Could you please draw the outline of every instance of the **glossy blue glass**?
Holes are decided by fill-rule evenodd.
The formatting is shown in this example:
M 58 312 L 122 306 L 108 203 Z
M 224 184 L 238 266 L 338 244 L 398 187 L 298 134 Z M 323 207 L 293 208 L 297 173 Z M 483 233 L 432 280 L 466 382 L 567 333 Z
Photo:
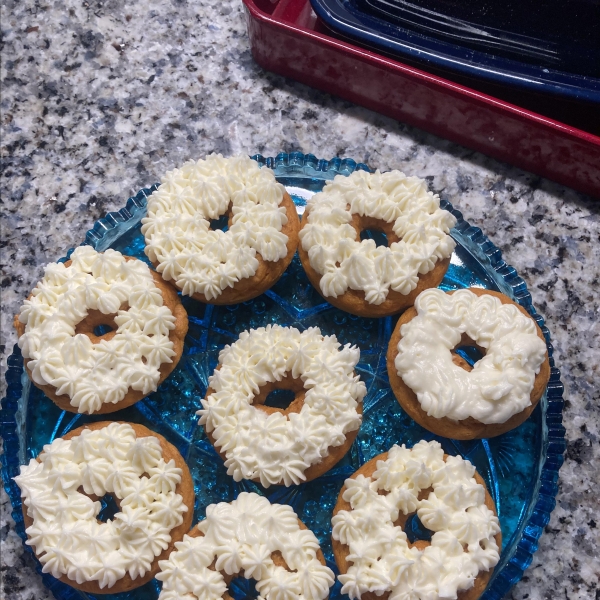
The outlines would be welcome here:
M 514 90 L 527 90 L 534 93 L 544 94 L 579 102 L 600 103 L 600 81 L 597 62 L 592 58 L 598 54 L 598 49 L 582 51 L 585 59 L 574 60 L 581 65 L 590 62 L 593 66 L 582 74 L 577 70 L 569 71 L 563 61 L 551 59 L 557 57 L 556 49 L 552 47 L 539 48 L 534 57 L 526 56 L 525 47 L 532 51 L 532 43 L 519 39 L 520 49 L 515 51 L 513 42 L 511 55 L 503 56 L 492 51 L 466 42 L 470 32 L 476 28 L 463 25 L 463 29 L 453 37 L 441 34 L 443 29 L 438 18 L 432 18 L 433 12 L 428 9 L 423 11 L 418 20 L 424 15 L 428 16 L 427 27 L 421 23 L 420 30 L 403 15 L 402 19 L 394 11 L 383 14 L 383 0 L 364 0 L 310 0 L 315 13 L 331 29 L 338 34 L 362 45 L 420 66 L 426 70 L 435 68 L 451 74 L 456 74 L 483 82 L 498 84 Z M 478 28 L 480 41 L 486 39 L 489 44 L 492 38 L 491 32 Z M 391 0 L 385 4 L 389 8 L 393 3 L 397 9 L 402 4 L 409 5 L 398 0 Z M 374 10 L 374 2 L 379 10 Z
M 227 307 L 204 305 L 185 297 L 183 301 L 189 316 L 190 326 L 182 359 L 172 375 L 154 393 L 130 408 L 109 415 L 110 419 L 142 423 L 165 436 L 179 449 L 190 467 L 195 486 L 194 522 L 204 518 L 207 504 L 232 500 L 243 490 L 264 494 L 272 502 L 289 503 L 320 541 L 329 566 L 336 571 L 330 543 L 332 509 L 344 480 L 365 462 L 396 443 L 411 446 L 419 440 L 435 438 L 405 415 L 390 390 L 384 358 L 395 318 L 373 319 L 359 318 L 332 307 L 310 285 L 296 256 L 284 275 L 271 290 L 251 301 Z M 269 323 L 320 328 L 324 334 L 336 334 L 340 342 L 357 344 L 362 351 L 357 370 L 369 390 L 364 401 L 364 420 L 359 435 L 349 452 L 336 467 L 313 482 L 290 488 L 276 486 L 266 489 L 250 481 L 233 482 L 194 416 L 223 346 L 234 341 L 241 331 Z M 555 502 L 556 484 L 565 446 L 562 418 L 562 386 L 558 369 L 554 365 L 548 330 L 532 305 L 526 285 L 513 268 L 504 262 L 499 251 L 478 228 L 471 227 L 447 201 L 441 204 L 458 218 L 452 234 L 458 245 L 441 288 L 454 289 L 475 285 L 502 291 L 522 304 L 541 326 L 548 344 L 552 373 L 547 392 L 529 420 L 515 430 L 494 439 L 465 442 L 437 437 L 448 454 L 459 454 L 472 461 L 486 481 L 497 507 L 504 539 L 501 559 L 483 599 L 500 599 L 526 569 Z M 8 362 L 7 379 L 8 391 L 0 412 L 0 432 L 5 441 L 1 476 L 12 503 L 18 532 L 25 540 L 20 493 L 12 478 L 19 472 L 19 467 L 40 452 L 44 444 L 85 423 L 105 419 L 60 411 L 25 375 L 20 350 L 16 347 Z M 369 170 L 367 166 L 350 160 L 317 160 L 314 156 L 292 153 L 270 158 L 252 157 L 262 165 L 269 165 L 291 194 L 301 214 L 307 198 L 337 174 L 347 175 L 357 169 Z M 146 261 L 140 223 L 152 186 L 129 199 L 125 208 L 98 221 L 87 234 L 85 242 L 100 250 L 111 247 Z M 156 600 L 161 585 L 155 580 L 129 593 L 96 596 L 79 592 L 46 574 L 41 575 L 58 600 Z M 253 584 L 240 577 L 232 583 L 231 592 L 235 599 L 253 597 Z M 425 538 L 428 532 L 417 519 L 409 523 L 409 536 Z M 336 583 L 329 597 L 341 600 L 340 585 Z M 106 517 L 114 510 L 108 497 L 102 510 Z
M 552 0 L 542 3 L 536 0 L 481 0 L 476 3 L 468 3 L 457 0 L 355 0 L 357 8 L 415 32 L 454 43 L 464 47 L 514 59 L 534 65 L 591 77 L 600 77 L 600 36 L 597 31 L 600 20 L 600 4 L 582 0 L 571 0 L 567 8 L 563 2 Z

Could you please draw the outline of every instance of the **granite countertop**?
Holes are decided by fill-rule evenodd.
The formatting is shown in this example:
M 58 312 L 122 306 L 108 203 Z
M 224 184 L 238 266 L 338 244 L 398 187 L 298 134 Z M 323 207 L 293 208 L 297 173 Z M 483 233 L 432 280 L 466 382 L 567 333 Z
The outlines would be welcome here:
M 598 492 L 592 492 L 599 473 L 600 337 L 600 204 L 566 188 L 307 87 L 260 70 L 251 57 L 241 0 L 210 2 L 182 0 L 103 0 L 5 0 L 2 7 L 2 274 L 2 370 L 16 340 L 11 322 L 23 299 L 40 278 L 44 264 L 64 255 L 67 249 L 81 242 L 84 231 L 106 212 L 120 208 L 131 193 L 158 180 L 163 172 L 187 160 L 210 152 L 275 154 L 296 149 L 323 157 L 346 156 L 386 169 L 397 168 L 428 179 L 432 190 L 451 201 L 473 225 L 483 228 L 527 281 L 537 308 L 546 317 L 566 387 L 564 421 L 568 443 L 556 508 L 529 569 L 508 597 L 520 600 L 562 599 L 579 600 L 599 598 Z M 2 596 L 12 600 L 43 600 L 50 597 L 15 531 L 5 490 L 1 490 Z

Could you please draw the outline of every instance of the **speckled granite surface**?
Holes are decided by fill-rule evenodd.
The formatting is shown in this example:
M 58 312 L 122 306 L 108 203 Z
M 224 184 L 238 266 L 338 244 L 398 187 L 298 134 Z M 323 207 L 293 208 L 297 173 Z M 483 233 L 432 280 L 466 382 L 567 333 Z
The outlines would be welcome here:
M 83 232 L 108 211 L 120 208 L 131 193 L 158 180 L 162 173 L 185 160 L 211 151 L 273 154 L 295 149 L 325 157 L 348 156 L 385 169 L 398 168 L 429 179 L 432 188 L 464 212 L 466 218 L 489 234 L 528 283 L 537 307 L 545 316 L 554 338 L 557 359 L 567 388 L 565 416 L 568 444 L 567 459 L 562 469 L 557 506 L 531 566 L 509 596 L 516 600 L 597 599 L 600 572 L 598 530 L 599 503 L 596 485 L 599 479 L 600 363 L 600 205 L 570 190 L 262 70 L 252 60 L 240 1 L 133 0 L 127 1 L 6 0 L 2 7 L 2 276 L 2 368 L 16 340 L 11 325 L 12 316 L 42 273 L 42 266 L 81 241 Z M 2 597 L 12 600 L 43 600 L 52 596 L 44 589 L 14 529 L 6 494 L 2 489 L 0 535 L 2 546 Z

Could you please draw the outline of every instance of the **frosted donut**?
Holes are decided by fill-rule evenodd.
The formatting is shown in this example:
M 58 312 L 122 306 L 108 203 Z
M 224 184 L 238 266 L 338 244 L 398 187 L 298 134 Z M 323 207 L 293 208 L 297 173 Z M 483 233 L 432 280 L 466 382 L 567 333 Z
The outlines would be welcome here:
M 310 328 L 302 332 L 294 328 L 270 325 L 264 328 L 243 332 L 237 341 L 220 352 L 219 365 L 209 380 L 209 386 L 199 414 L 208 436 L 225 462 L 228 474 L 236 480 L 249 479 L 259 481 L 265 487 L 275 484 L 294 485 L 313 479 L 328 470 L 344 456 L 358 433 L 362 416 L 362 400 L 367 390 L 353 370 L 361 356 L 358 348 L 347 345 L 341 348 L 335 336 L 322 336 L 318 328 Z M 294 400 L 285 410 L 264 405 L 267 394 L 274 389 L 291 389 L 297 394 Z
M 262 294 L 277 281 L 293 258 L 298 242 L 299 219 L 294 204 L 282 185 L 276 182 L 273 172 L 245 156 L 226 158 L 213 154 L 202 160 L 188 162 L 164 175 L 158 189 L 148 198 L 148 214 L 142 221 L 142 231 L 146 240 L 145 252 L 165 280 L 170 281 L 185 294 L 203 302 L 218 304 L 232 304 L 248 300 Z M 211 229 L 211 221 L 228 214 L 228 231 Z
M 483 592 L 499 559 L 501 544 L 500 528 L 493 501 L 486 489 L 485 484 L 470 462 L 459 457 L 445 455 L 439 443 L 420 441 L 412 449 L 396 446 L 368 462 L 346 481 L 340 492 L 332 521 L 333 551 L 340 573 L 338 577 L 350 599 L 371 600 L 436 600 L 443 599 L 476 600 Z M 430 542 L 422 540 L 409 541 L 404 530 L 408 520 L 414 513 L 432 534 Z
M 502 294 L 488 290 L 472 288 L 448 293 L 435 289 L 425 291 L 415 300 L 415 305 L 401 316 L 391 337 L 387 357 L 387 365 L 390 384 L 400 404 L 413 419 L 433 433 L 455 439 L 485 438 L 499 435 L 517 426 L 529 417 L 545 390 L 550 374 L 547 347 L 541 330 L 524 309 Z M 454 351 L 459 346 L 474 346 L 485 355 L 472 367 Z
M 155 577 L 164 583 L 158 600 L 215 600 L 219 598 L 230 600 L 231 596 L 227 592 L 227 585 L 235 576 L 242 573 L 247 579 L 254 578 L 260 599 L 269 600 L 323 600 L 328 597 L 329 589 L 334 582 L 333 572 L 327 567 L 316 537 L 298 518 L 290 506 L 269 503 L 267 499 L 254 493 L 242 492 L 233 502 L 214 504 L 207 507 L 205 520 L 200 523 L 176 545 L 177 550 L 160 563 L 161 572 Z
M 161 436 L 138 424 L 98 422 L 79 428 L 45 446 L 38 458 L 21 467 L 20 475 L 14 478 L 21 491 L 28 546 L 32 546 L 43 567 L 43 571 L 80 590 L 94 594 L 119 593 L 139 587 L 151 580 L 158 571 L 158 561 L 166 558 L 191 525 L 194 501 L 193 485 L 189 471 L 179 452 Z M 96 520 L 102 506 L 99 500 L 106 494 L 111 494 L 120 511 L 104 523 Z
M 15 318 L 15 326 L 20 337 L 18 342 L 25 360 L 26 371 L 34 383 L 63 410 L 89 414 L 103 414 L 113 412 L 131 405 L 155 390 L 177 365 L 183 350 L 183 342 L 188 326 L 187 315 L 175 291 L 144 263 L 110 249 L 100 254 L 88 245 L 76 248 L 66 263 L 52 263 L 46 266 L 44 276 L 34 289 Z M 103 323 L 113 330 L 103 334 L 95 328 Z
M 438 286 L 446 272 L 455 243 L 448 233 L 457 221 L 453 215 L 439 207 L 439 197 L 427 191 L 426 182 L 416 177 L 407 177 L 399 171 L 368 173 L 364 171 L 356 171 L 347 177 L 339 175 L 310 199 L 303 217 L 300 233 L 299 255 L 309 280 L 327 301 L 339 308 L 359 316 L 380 317 L 396 313 L 411 305 L 418 294 L 425 289 Z M 388 246 L 377 246 L 373 239 L 360 240 L 360 233 L 368 229 L 380 230 L 386 234 Z

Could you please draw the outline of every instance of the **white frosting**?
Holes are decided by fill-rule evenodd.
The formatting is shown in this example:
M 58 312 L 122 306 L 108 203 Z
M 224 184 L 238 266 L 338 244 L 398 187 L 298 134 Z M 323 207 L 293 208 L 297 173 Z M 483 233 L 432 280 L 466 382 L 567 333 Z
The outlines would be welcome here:
M 28 545 L 34 546 L 44 571 L 58 578 L 64 575 L 80 584 L 87 581 L 97 581 L 100 588 L 111 587 L 127 573 L 134 579 L 145 576 L 156 556 L 168 547 L 171 540 L 170 531 L 183 522 L 182 514 L 188 510 L 176 489 L 181 480 L 181 469 L 177 468 L 174 459 L 165 464 L 159 440 L 154 436 L 137 438 L 134 429 L 128 424 L 112 423 L 99 431 L 83 430 L 81 434 L 69 440 L 57 439 L 45 446 L 38 460 L 32 459 L 29 464 L 21 466 L 21 474 L 13 479 L 20 488 L 27 514 L 33 519 L 33 524 L 26 529 Z M 88 495 L 102 496 L 108 493 L 119 499 L 121 511 L 102 524 L 96 518 L 101 509 L 100 502 L 92 500 Z
M 347 593 L 352 600 L 367 592 L 374 592 L 378 595 L 391 591 L 389 600 L 424 600 L 457 599 L 457 591 L 470 589 L 478 573 L 492 568 L 499 561 L 499 550 L 494 537 L 500 530 L 498 519 L 485 505 L 485 489 L 474 480 L 475 467 L 461 457 L 449 457 L 444 461 L 444 453 L 439 443 L 421 441 L 411 449 L 394 445 L 390 450 L 386 461 L 379 461 L 372 477 L 359 476 L 346 480 L 343 497 L 352 507 L 351 511 L 340 510 L 332 519 L 332 537 L 349 547 L 348 572 L 339 576 L 343 593 Z M 409 546 L 406 535 L 399 526 L 393 526 L 400 513 L 407 515 L 416 512 L 423 525 L 433 532 L 431 545 L 422 550 Z M 425 499 L 418 500 L 419 492 L 433 488 Z
M 370 174 L 364 171 L 356 171 L 348 177 L 338 175 L 308 202 L 308 222 L 299 233 L 302 246 L 308 254 L 311 267 L 321 275 L 320 288 L 324 295 L 336 298 L 350 289 L 364 291 L 366 302 L 377 305 L 385 301 L 390 289 L 405 295 L 409 294 L 418 285 L 418 277 L 432 271 L 437 260 L 449 257 L 456 244 L 448 234 L 457 221 L 452 214 L 439 208 L 439 197 L 427 191 L 426 182 L 416 177 L 408 177 L 398 171 Z M 374 240 L 358 240 L 356 231 L 350 224 L 353 213 L 393 223 L 393 231 L 401 240 L 386 247 L 376 247 Z
M 175 352 L 169 337 L 170 330 L 174 329 L 176 320 L 169 308 L 163 305 L 162 292 L 156 285 L 147 265 L 139 260 L 126 260 L 121 253 L 110 249 L 100 254 L 89 246 L 80 246 L 72 253 L 70 266 L 58 263 L 46 265 L 44 277 L 33 290 L 31 298 L 25 301 L 19 316 L 20 322 L 26 325 L 25 332 L 17 341 L 24 357 L 31 360 L 28 365 L 33 381 L 38 384 L 55 386 L 57 395 L 68 394 L 71 404 L 81 413 L 94 413 L 105 404 L 114 404 L 122 400 L 130 388 L 141 391 L 144 395 L 156 390 L 160 375 L 159 369 L 162 363 L 171 363 Z M 114 320 L 118 327 L 114 338 L 94 344 L 85 334 L 75 334 L 75 328 L 88 314 L 92 308 L 108 315 L 117 315 Z
M 463 420 L 470 416 L 485 424 L 502 423 L 532 404 L 530 397 L 535 378 L 546 356 L 546 344 L 538 337 L 535 322 L 521 313 L 513 304 L 502 304 L 499 299 L 491 295 L 478 296 L 468 290 L 459 290 L 450 295 L 438 289 L 429 289 L 420 294 L 415 301 L 417 316 L 402 326 L 395 367 L 405 383 L 414 391 L 423 410 L 435 418 L 447 417 L 454 420 Z M 468 372 L 452 362 L 451 350 L 459 343 L 463 332 L 487 351 L 485 356 L 475 363 L 473 370 Z
M 297 516 L 290 506 L 269 503 L 267 499 L 257 494 L 242 492 L 234 502 L 214 504 L 207 507 L 205 520 L 197 526 L 204 536 L 192 538 L 186 535 L 182 541 L 175 544 L 177 550 L 171 553 L 168 559 L 158 562 L 161 570 L 155 577 L 164 583 L 158 600 L 218 600 L 228 589 L 221 571 L 231 576 L 242 572 L 246 578 L 254 578 L 261 600 L 322 600 L 327 597 L 334 578 L 332 571 L 318 560 L 319 543 L 312 531 L 300 528 Z M 274 564 L 272 554 L 280 552 L 290 570 Z M 214 560 L 214 569 L 210 568 Z
M 263 486 L 282 483 L 287 486 L 305 481 L 304 470 L 328 456 L 328 448 L 342 445 L 348 433 L 359 429 L 361 417 L 357 409 L 367 390 L 353 370 L 360 357 L 360 349 L 347 345 L 341 348 L 335 336 L 322 336 L 318 328 L 311 328 L 301 333 L 297 329 L 270 325 L 264 328 L 243 332 L 235 343 L 222 349 L 219 357 L 220 367 L 208 381 L 214 392 L 203 401 L 200 421 L 212 435 L 216 445 L 226 456 L 225 465 L 235 480 L 259 478 Z M 251 405 L 259 388 L 269 382 L 280 381 L 288 373 L 303 381 L 306 393 L 301 411 L 285 416 L 279 412 L 269 415 Z
M 288 237 L 280 231 L 287 222 L 286 209 L 281 205 L 285 188 L 275 180 L 273 172 L 266 167 L 260 168 L 257 163 L 246 156 L 227 158 L 213 154 L 202 160 L 186 162 L 181 168 L 170 171 L 162 178 L 160 187 L 148 198 L 148 214 L 142 221 L 142 231 L 146 239 L 145 252 L 165 280 L 173 280 L 185 295 L 202 294 L 209 300 L 216 298 L 228 287 L 233 287 L 236 282 L 254 276 L 258 267 L 257 253 L 266 261 L 278 261 L 286 256 Z M 216 219 L 227 212 L 231 205 L 233 219 L 228 231 L 210 230 L 210 219 Z

